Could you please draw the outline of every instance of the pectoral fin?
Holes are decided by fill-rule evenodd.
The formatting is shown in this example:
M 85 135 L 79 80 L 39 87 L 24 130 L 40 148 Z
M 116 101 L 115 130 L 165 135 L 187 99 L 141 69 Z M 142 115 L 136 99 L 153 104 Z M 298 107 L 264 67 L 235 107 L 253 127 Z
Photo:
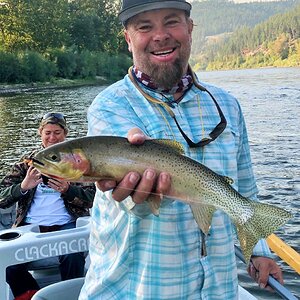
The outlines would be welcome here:
M 214 206 L 203 205 L 195 204 L 190 204 L 195 220 L 197 223 L 199 227 L 206 236 L 208 232 L 211 224 L 213 213 L 214 215 L 215 210 L 216 210 Z

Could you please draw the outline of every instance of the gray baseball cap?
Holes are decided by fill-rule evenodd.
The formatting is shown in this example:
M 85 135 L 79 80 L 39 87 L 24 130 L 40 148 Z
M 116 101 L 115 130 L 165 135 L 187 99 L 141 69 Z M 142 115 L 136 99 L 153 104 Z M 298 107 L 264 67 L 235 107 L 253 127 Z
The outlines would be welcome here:
M 187 12 L 190 16 L 191 4 L 184 0 L 165 0 L 161 1 L 155 0 L 143 0 L 145 1 L 137 0 L 123 0 L 122 3 L 121 11 L 119 13 L 119 17 L 120 21 L 124 24 L 130 18 L 140 13 L 145 12 L 150 10 L 168 8 L 173 8 L 183 10 Z

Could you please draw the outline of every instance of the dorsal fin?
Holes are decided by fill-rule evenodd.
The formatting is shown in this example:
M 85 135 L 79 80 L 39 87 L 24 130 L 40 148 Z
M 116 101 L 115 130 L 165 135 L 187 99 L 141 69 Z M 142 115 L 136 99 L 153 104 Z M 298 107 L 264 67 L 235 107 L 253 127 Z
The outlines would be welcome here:
M 184 155 L 184 149 L 183 145 L 179 142 L 174 140 L 166 139 L 156 139 L 151 141 L 153 141 L 153 142 L 164 145 L 164 146 L 168 147 L 177 153 Z
M 227 176 L 222 176 L 225 181 L 229 184 L 232 185 L 234 182 L 235 181 L 231 178 Z

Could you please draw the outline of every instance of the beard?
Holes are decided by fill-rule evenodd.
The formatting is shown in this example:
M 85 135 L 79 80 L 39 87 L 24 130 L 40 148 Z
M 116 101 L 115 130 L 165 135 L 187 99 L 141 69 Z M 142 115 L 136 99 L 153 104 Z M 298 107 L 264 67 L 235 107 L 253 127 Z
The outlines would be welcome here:
M 181 62 L 180 59 L 176 59 L 176 61 L 172 64 L 165 63 L 158 65 L 151 64 L 147 63 L 148 65 L 146 69 L 147 71 L 147 75 L 150 76 L 151 80 L 160 88 L 166 89 L 166 90 L 170 89 L 176 85 L 181 79 L 184 74 L 184 67 Z
M 186 71 L 187 63 L 189 58 L 190 52 L 190 47 L 189 45 L 173 63 L 161 63 L 155 64 L 148 59 L 148 57 L 136 57 L 135 62 L 137 67 L 143 72 L 148 75 L 151 79 L 159 88 L 168 90 L 172 88 L 178 84 L 182 78 Z

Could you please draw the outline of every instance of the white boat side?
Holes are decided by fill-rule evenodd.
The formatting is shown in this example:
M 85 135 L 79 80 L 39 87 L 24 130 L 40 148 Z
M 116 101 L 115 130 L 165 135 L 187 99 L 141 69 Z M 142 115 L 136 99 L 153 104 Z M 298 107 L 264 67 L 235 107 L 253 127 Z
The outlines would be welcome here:
M 52 284 L 46 287 L 37 292 L 33 297 L 32 300 L 46 300 L 69 299 L 78 299 L 79 294 L 82 286 L 84 282 L 84 278 L 78 278 Z M 250 293 L 240 286 L 239 287 L 239 300 L 257 300 L 257 298 L 250 294 Z
M 65 254 L 79 252 L 88 251 L 88 243 L 90 227 L 90 217 L 86 217 L 77 219 L 76 228 L 60 231 L 45 233 L 40 234 L 38 225 L 29 225 L 0 231 L 0 246 L 2 259 L 0 261 L 0 285 L 7 287 L 0 289 L 0 299 L 9 300 L 9 288 L 5 281 L 6 269 L 8 266 Z M 32 300 L 38 300 L 42 299 L 46 300 L 57 300 L 59 296 L 62 299 L 70 299 L 70 289 L 67 287 L 72 287 L 71 289 L 76 299 L 75 294 L 78 294 L 85 278 L 77 278 L 79 279 L 65 281 L 52 284 L 43 288 L 35 294 Z M 244 300 L 253 300 L 257 299 L 246 290 L 239 285 L 239 299 Z

